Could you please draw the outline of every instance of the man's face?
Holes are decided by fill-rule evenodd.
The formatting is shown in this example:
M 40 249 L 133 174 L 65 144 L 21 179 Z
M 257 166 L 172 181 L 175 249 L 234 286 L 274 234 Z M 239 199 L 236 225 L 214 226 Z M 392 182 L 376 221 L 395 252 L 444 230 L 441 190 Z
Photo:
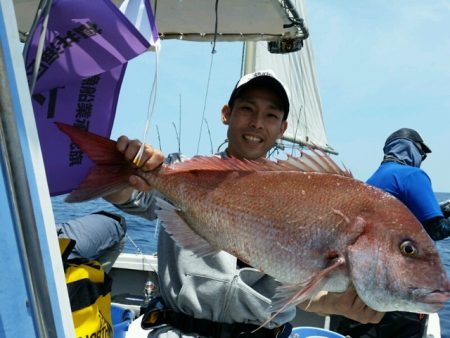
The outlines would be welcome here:
M 253 160 L 266 156 L 267 152 L 272 148 L 276 140 L 281 137 L 287 127 L 287 122 L 282 120 L 284 113 L 278 96 L 270 90 L 262 88 L 249 88 L 238 97 L 235 101 L 232 110 L 226 105 L 222 110 L 222 121 L 229 126 L 227 134 L 229 143 L 228 146 L 228 154 L 233 157 L 242 158 Z

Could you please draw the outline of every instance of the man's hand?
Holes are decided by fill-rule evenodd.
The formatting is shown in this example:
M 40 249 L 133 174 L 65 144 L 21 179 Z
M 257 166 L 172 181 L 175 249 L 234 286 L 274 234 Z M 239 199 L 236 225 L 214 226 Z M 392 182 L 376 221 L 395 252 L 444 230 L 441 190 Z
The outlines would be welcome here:
M 131 187 L 104 197 L 108 201 L 112 203 L 119 204 L 125 203 L 130 199 L 133 189 L 141 191 L 147 191 L 151 190 L 151 186 L 146 181 L 140 177 L 135 175 L 130 175 L 129 182 Z M 135 164 L 136 166 L 144 171 L 152 171 L 159 167 L 164 162 L 164 155 L 160 150 L 156 149 L 149 145 L 145 144 L 143 150 L 139 163 Z M 139 140 L 131 140 L 124 136 L 120 136 L 117 142 L 117 150 L 122 153 L 129 162 L 133 162 L 142 144 Z
M 324 291 L 322 291 L 318 294 L 310 301 L 309 300 L 298 305 L 303 311 L 314 312 L 323 315 L 341 315 L 364 324 L 371 323 L 375 324 L 380 322 L 384 315 L 384 313 L 378 312 L 369 307 L 359 298 L 353 286 L 350 286 L 344 293 L 331 293 Z

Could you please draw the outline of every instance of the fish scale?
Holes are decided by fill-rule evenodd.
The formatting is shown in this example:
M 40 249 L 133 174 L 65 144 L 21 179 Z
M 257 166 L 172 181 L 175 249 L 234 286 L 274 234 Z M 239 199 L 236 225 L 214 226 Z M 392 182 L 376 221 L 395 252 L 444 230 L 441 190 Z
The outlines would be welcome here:
M 281 282 L 294 283 L 315 272 L 314 269 L 322 269 L 326 266 L 324 244 L 329 244 L 329 250 L 343 253 L 346 246 L 350 245 L 354 239 L 354 235 L 345 231 L 348 225 L 340 214 L 332 211 L 353 208 L 353 213 L 360 213 L 358 209 L 366 210 L 363 199 L 361 207 L 339 189 L 345 183 L 358 186 L 364 183 L 339 176 L 294 172 L 277 172 L 272 174 L 264 171 L 245 175 L 239 178 L 225 174 L 218 174 L 215 179 L 221 183 L 213 182 L 214 189 L 203 188 L 209 193 L 202 192 L 202 208 L 196 210 L 199 215 L 211 213 L 210 205 L 221 206 L 222 217 L 219 224 L 206 219 L 202 222 L 202 217 L 190 220 L 194 230 L 216 246 L 227 251 L 231 251 L 243 260 L 278 278 Z M 171 174 L 155 176 L 146 173 L 143 177 L 156 187 L 174 203 L 184 209 L 192 200 L 192 196 L 181 193 L 177 193 L 165 187 L 166 182 L 170 181 Z M 246 243 L 251 234 L 260 234 L 253 241 L 254 251 L 259 254 L 265 251 L 272 243 L 284 243 L 277 247 L 285 249 L 270 252 L 269 254 L 249 256 L 247 252 L 239 251 L 240 243 Z M 291 199 L 297 201 L 298 196 L 309 196 L 299 208 L 288 207 L 294 214 L 286 216 L 283 210 Z M 297 189 L 293 191 L 290 198 L 280 198 L 280 191 L 286 196 L 286 188 L 278 182 L 290 182 L 290 186 L 301 186 L 306 194 L 299 193 Z M 221 233 L 234 232 L 233 242 L 218 242 Z M 316 213 L 309 212 L 315 205 L 320 207 L 322 218 L 318 223 Z M 331 179 L 334 184 L 337 179 L 345 182 L 331 185 L 338 188 L 334 191 L 325 183 Z M 313 238 L 307 252 L 302 249 L 303 243 L 309 238 Z M 185 182 L 191 178 L 181 175 L 175 178 Z M 302 233 L 296 236 L 291 234 L 299 228 L 303 228 Z M 317 193 L 317 189 L 326 189 L 327 195 Z M 372 194 L 379 195 L 379 190 L 371 190 Z M 347 213 L 349 220 L 355 218 L 351 213 Z M 216 230 L 213 232 L 202 231 L 204 228 Z M 282 221 L 286 219 L 297 221 L 287 223 Z M 306 259 L 312 256 L 318 258 L 314 260 Z M 339 241 L 332 240 L 339 236 Z M 298 274 L 291 272 L 298 270 Z M 324 226 L 328 231 L 323 231 Z M 171 187 L 178 184 L 170 184 Z M 332 205 L 327 201 L 333 201 Z

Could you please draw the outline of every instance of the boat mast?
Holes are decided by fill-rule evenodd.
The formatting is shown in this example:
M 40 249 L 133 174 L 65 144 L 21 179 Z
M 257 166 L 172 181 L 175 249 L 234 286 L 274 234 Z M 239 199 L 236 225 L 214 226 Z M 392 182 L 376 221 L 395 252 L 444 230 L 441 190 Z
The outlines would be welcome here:
M 244 42 L 244 52 L 243 69 L 243 73 L 242 75 L 254 72 L 255 71 L 256 43 L 255 41 L 248 41 Z
M 245 51 L 243 63 L 244 74 L 263 69 L 272 69 L 278 77 L 290 90 L 290 113 L 288 117 L 288 127 L 281 141 L 277 143 L 278 148 L 292 154 L 296 153 L 305 147 L 317 148 L 329 153 L 336 154 L 338 153 L 328 144 L 322 114 L 322 110 L 315 72 L 313 53 L 308 30 L 305 26 L 305 12 L 303 0 L 283 0 L 284 6 L 290 13 L 289 19 L 292 25 L 298 27 L 297 36 L 288 35 L 277 40 L 266 42 L 262 41 L 245 43 Z

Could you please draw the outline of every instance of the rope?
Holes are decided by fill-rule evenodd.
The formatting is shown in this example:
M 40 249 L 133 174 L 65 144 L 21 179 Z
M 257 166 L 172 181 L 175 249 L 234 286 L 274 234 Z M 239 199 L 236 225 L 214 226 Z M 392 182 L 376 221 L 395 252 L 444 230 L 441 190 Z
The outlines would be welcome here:
M 143 252 L 141 250 L 129 235 L 127 232 L 126 236 L 127 238 L 135 248 L 136 249 L 136 253 L 139 254 L 143 254 Z
M 210 85 L 210 80 L 212 71 L 213 61 L 213 57 L 216 52 L 215 45 L 216 47 L 216 41 L 218 33 L 218 0 L 216 0 L 215 3 L 215 27 L 213 45 L 211 53 L 210 67 L 209 68 L 207 84 L 204 102 L 200 127 L 199 136 L 196 153 L 197 155 L 199 152 L 199 150 L 203 126 L 205 119 L 206 104 Z
M 156 100 L 157 89 L 159 80 L 159 65 L 160 49 L 156 48 L 155 52 L 156 54 L 155 73 L 151 90 L 147 110 L 147 117 L 143 136 L 141 146 L 138 152 L 132 162 L 137 166 L 139 166 L 141 161 L 149 130 L 150 130 L 151 122 L 155 106 Z
M 199 136 L 196 153 L 197 155 L 199 152 L 199 150 L 202 132 L 204 122 L 205 118 L 206 104 L 209 91 L 210 83 L 211 76 L 213 63 L 214 57 L 214 52 L 212 52 L 211 55 L 209 70 L 205 96 L 203 107 L 201 122 Z

